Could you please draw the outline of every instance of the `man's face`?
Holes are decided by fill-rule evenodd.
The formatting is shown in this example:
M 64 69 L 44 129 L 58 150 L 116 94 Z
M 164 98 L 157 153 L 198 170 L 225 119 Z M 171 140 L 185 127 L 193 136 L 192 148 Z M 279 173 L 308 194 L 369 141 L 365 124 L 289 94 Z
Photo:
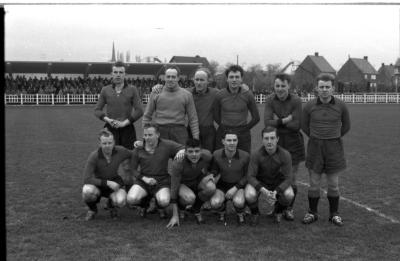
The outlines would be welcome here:
M 207 88 L 208 82 L 208 77 L 206 72 L 202 71 L 197 71 L 195 74 L 194 78 L 194 82 L 196 90 L 196 91 L 201 92 L 202 92 Z
M 154 127 L 149 127 L 151 128 L 145 128 L 143 134 L 143 136 L 145 143 L 151 146 L 154 146 L 156 143 L 159 137 L 159 134 Z
M 185 152 L 188 159 L 193 163 L 197 163 L 199 161 L 201 154 L 201 148 L 199 147 L 187 147 Z
M 116 84 L 120 84 L 124 82 L 125 74 L 125 68 L 123 67 L 116 67 L 114 66 L 112 71 L 113 83 Z
M 276 132 L 274 131 L 270 132 L 263 133 L 263 137 L 262 142 L 266 150 L 273 151 L 277 148 L 277 144 L 279 139 L 276 135 Z
M 236 134 L 227 134 L 223 140 L 222 141 L 223 144 L 225 149 L 228 151 L 232 152 L 236 151 L 237 146 L 238 142 L 238 138 Z
M 228 74 L 227 81 L 230 89 L 234 90 L 234 91 L 238 89 L 241 86 L 242 82 L 242 77 L 240 71 L 234 71 L 236 72 L 230 71 Z
M 173 89 L 178 86 L 179 76 L 178 78 L 178 73 L 176 69 L 167 69 L 165 73 L 165 84 L 167 89 Z
M 280 100 L 284 100 L 287 98 L 289 91 L 289 85 L 287 81 L 287 80 L 282 81 L 281 79 L 276 79 L 274 83 L 274 90 L 277 96 Z
M 323 99 L 326 99 L 332 96 L 333 92 L 334 89 L 331 81 L 324 81 L 320 80 L 318 81 L 317 90 L 318 96 Z
M 105 137 L 107 136 L 100 136 L 100 138 L 99 145 L 102 150 L 103 154 L 111 155 L 109 154 L 111 154 L 115 144 L 114 139 L 114 137 L 110 135 L 111 136 Z

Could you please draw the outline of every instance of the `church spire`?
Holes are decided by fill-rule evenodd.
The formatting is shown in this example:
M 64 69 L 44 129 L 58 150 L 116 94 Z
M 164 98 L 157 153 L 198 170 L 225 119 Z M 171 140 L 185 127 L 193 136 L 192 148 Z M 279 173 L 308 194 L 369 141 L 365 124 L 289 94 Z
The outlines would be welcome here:
M 113 40 L 112 54 L 111 62 L 115 62 L 116 61 L 115 52 L 114 42 Z

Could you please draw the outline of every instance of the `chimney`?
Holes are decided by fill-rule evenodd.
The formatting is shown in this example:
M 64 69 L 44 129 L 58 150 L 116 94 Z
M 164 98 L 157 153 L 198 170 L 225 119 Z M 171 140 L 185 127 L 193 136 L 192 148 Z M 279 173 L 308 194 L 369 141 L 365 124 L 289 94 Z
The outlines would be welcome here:
M 368 56 L 364 56 L 364 60 L 368 61 Z
M 381 66 L 384 67 L 385 65 L 383 62 Z
M 314 55 L 318 57 L 319 55 L 318 51 L 317 53 L 316 51 Z

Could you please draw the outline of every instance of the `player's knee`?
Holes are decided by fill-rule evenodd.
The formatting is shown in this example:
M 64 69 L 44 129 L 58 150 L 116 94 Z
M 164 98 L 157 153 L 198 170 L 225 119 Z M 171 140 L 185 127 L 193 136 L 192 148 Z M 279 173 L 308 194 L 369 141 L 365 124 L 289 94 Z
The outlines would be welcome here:
M 256 191 L 253 187 L 249 187 L 249 185 L 248 185 L 245 190 L 245 200 L 249 203 L 253 203 L 257 201 L 257 196 L 258 196 Z
M 100 197 L 98 189 L 93 185 L 89 185 L 87 184 L 83 186 L 82 191 L 82 197 L 85 202 L 94 202 L 98 199 L 99 195 Z
M 128 195 L 126 197 L 126 203 L 131 206 L 140 204 L 140 198 L 135 195 L 132 193 L 128 193 Z
M 160 193 L 157 195 L 156 196 L 157 203 L 159 207 L 164 208 L 168 206 L 170 202 L 170 194 L 165 192 L 166 193 Z
M 244 208 L 245 206 L 245 201 L 244 197 L 237 197 L 233 199 L 233 204 L 235 208 Z
M 126 194 L 121 194 L 116 196 L 115 196 L 113 200 L 114 207 L 115 206 L 119 208 L 121 208 L 125 206 L 126 204 Z
M 180 200 L 183 205 L 190 205 L 194 204 L 196 197 L 193 193 L 189 193 L 191 194 L 186 194 L 180 195 Z
M 224 200 L 223 198 L 215 197 L 214 199 L 213 197 L 210 201 L 211 207 L 213 209 L 217 209 L 221 208 L 222 204 L 223 206 Z
M 202 191 L 202 194 L 207 197 L 210 197 L 214 195 L 216 190 L 216 187 L 214 183 L 212 182 L 208 182 L 205 187 Z

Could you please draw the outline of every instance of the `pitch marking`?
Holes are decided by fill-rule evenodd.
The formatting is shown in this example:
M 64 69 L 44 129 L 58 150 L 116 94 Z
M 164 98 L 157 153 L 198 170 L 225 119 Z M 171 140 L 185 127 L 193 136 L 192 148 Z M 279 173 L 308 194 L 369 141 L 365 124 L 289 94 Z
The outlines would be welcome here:
M 382 213 L 377 210 L 373 209 L 372 208 L 368 206 L 357 202 L 347 198 L 340 196 L 341 199 L 352 204 L 364 209 L 377 215 L 394 223 L 400 224 L 400 221 L 393 217 L 386 215 Z M 311 186 L 310 185 L 306 183 L 297 181 L 297 183 L 298 183 L 307 187 Z M 325 193 L 323 194 L 327 194 L 327 191 L 322 189 L 322 191 Z

